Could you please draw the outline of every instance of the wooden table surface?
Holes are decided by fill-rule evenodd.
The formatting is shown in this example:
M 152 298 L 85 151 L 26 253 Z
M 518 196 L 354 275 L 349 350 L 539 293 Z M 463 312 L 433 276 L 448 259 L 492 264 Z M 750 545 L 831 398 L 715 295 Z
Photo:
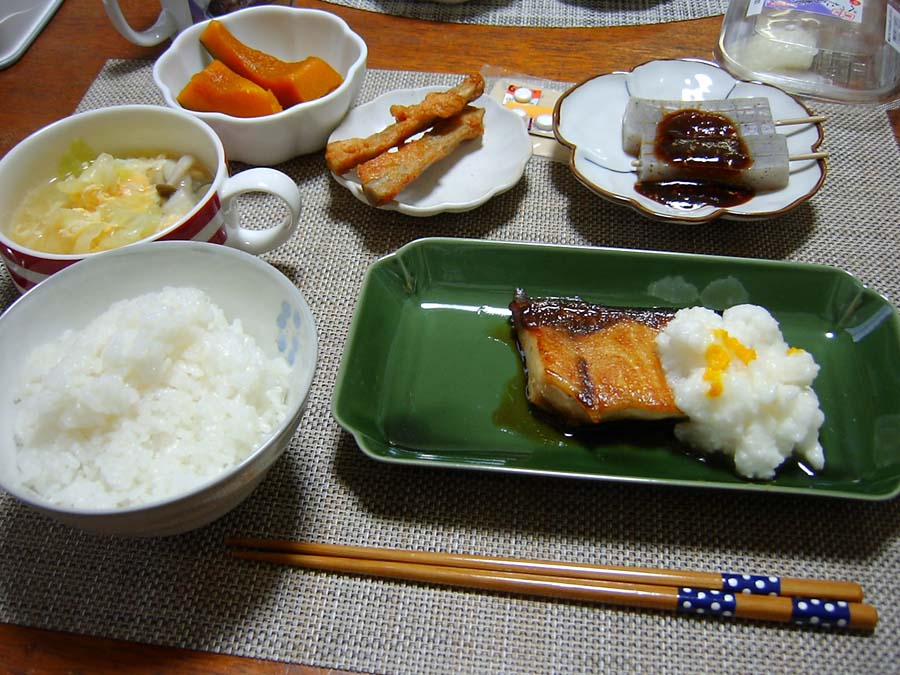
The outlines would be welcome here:
M 369 48 L 368 65 L 373 68 L 462 73 L 479 70 L 485 64 L 506 68 L 514 72 L 565 81 L 577 81 L 612 69 L 627 69 L 650 59 L 690 56 L 711 58 L 722 18 L 718 17 L 690 22 L 603 29 L 536 29 L 435 23 L 349 9 L 315 0 L 296 0 L 295 6 L 325 9 L 343 17 L 366 42 Z M 152 58 L 164 51 L 165 45 L 154 48 L 142 48 L 125 41 L 112 27 L 99 0 L 66 0 L 21 60 L 0 74 L 0 156 L 34 130 L 72 112 L 108 58 Z M 135 27 L 149 26 L 160 7 L 154 0 L 121 0 L 122 9 Z
M 296 0 L 294 5 L 328 10 L 343 17 L 369 46 L 369 68 L 461 73 L 479 70 L 486 64 L 537 77 L 574 82 L 613 69 L 628 69 L 653 58 L 711 57 L 722 17 L 675 23 L 615 28 L 567 28 L 555 29 L 500 27 L 434 23 L 348 9 L 315 0 Z M 19 62 L 0 73 L 0 156 L 33 131 L 72 112 L 108 58 L 154 58 L 166 47 L 143 48 L 132 45 L 114 31 L 99 0 L 67 0 Z M 323 675 L 337 671 L 59 633 L 0 623 L 0 673 L 185 673 L 189 675 L 201 673 Z M 158 3 L 146 0 L 121 0 L 126 15 L 136 27 L 149 26 L 158 11 Z M 896 134 L 900 128 L 900 110 L 892 118 Z

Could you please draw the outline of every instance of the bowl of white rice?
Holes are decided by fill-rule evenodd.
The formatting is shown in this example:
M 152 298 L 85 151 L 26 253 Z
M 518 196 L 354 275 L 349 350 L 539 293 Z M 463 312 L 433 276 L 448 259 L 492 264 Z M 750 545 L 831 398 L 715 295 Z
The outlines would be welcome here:
M 72 265 L 25 294 L 0 317 L 0 369 L 3 395 L 0 409 L 0 487 L 31 507 L 71 526 L 104 534 L 147 537 L 177 534 L 206 525 L 239 505 L 259 484 L 293 439 L 305 407 L 316 364 L 317 342 L 314 318 L 300 290 L 285 275 L 255 256 L 215 244 L 175 241 L 136 244 Z

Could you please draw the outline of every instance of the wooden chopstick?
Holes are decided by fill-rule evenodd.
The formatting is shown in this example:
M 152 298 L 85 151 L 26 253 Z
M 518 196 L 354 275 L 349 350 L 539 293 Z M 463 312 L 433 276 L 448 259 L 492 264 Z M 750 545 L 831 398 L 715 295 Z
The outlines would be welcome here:
M 693 612 L 760 620 L 830 625 L 866 631 L 874 630 L 877 620 L 876 608 L 856 601 L 862 598 L 862 589 L 854 583 L 781 578 L 781 595 L 762 595 L 729 589 L 728 580 L 737 577 L 753 583 L 766 580 L 773 585 L 775 577 L 748 577 L 707 573 L 590 565 L 451 554 L 232 537 L 226 543 L 232 547 L 264 550 L 236 550 L 231 553 L 238 558 L 317 569 L 497 591 L 518 593 L 669 611 Z M 822 591 L 835 597 L 810 597 L 805 591 Z M 798 596 L 785 595 L 785 585 L 790 592 L 801 591 Z

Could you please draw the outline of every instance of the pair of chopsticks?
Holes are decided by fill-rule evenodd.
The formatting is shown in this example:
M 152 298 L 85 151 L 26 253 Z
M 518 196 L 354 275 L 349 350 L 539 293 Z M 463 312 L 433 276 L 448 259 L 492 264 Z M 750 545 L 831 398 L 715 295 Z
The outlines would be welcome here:
M 862 603 L 863 590 L 854 582 L 751 575 L 610 566 L 509 558 L 247 538 L 228 538 L 226 542 L 236 558 L 328 571 L 349 573 L 477 589 L 601 603 L 622 606 L 867 631 L 873 631 L 879 617 L 873 606 Z

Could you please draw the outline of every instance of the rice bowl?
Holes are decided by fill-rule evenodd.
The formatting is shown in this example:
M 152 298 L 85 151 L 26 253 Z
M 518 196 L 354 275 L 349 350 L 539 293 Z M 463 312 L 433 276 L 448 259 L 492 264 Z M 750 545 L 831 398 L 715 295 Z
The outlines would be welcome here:
M 237 320 L 230 323 L 206 293 L 194 288 L 167 288 L 116 303 L 80 331 L 67 331 L 58 339 L 38 346 L 24 359 L 24 381 L 16 397 L 15 441 L 18 447 L 17 464 L 21 484 L 54 504 L 82 508 L 119 508 L 167 498 L 192 489 L 243 461 L 285 416 L 289 368 L 283 358 L 268 358 Z
M 0 317 L 0 365 L 9 395 L 0 402 L 0 486 L 24 503 L 73 527 L 109 534 L 136 536 L 161 536 L 187 531 L 204 525 L 226 513 L 248 497 L 289 444 L 299 424 L 312 381 L 317 355 L 317 342 L 313 317 L 300 291 L 278 271 L 256 257 L 223 246 L 193 242 L 157 242 L 118 249 L 70 267 L 24 295 Z M 171 490 L 166 496 L 147 495 L 143 503 L 117 506 L 104 501 L 61 505 L 22 483 L 13 429 L 19 412 L 12 393 L 24 378 L 24 355 L 34 347 L 59 338 L 65 331 L 82 329 L 116 302 L 160 291 L 167 286 L 196 288 L 206 293 L 230 321 L 238 320 L 245 331 L 259 346 L 264 358 L 280 360 L 287 371 L 286 403 L 278 421 L 264 422 L 261 437 L 255 444 L 244 439 L 239 444 L 245 457 L 236 457 L 232 465 L 200 478 L 195 484 Z M 204 429 L 196 434 L 194 448 L 218 442 L 213 432 Z M 127 457 L 129 450 L 121 440 L 115 452 Z

